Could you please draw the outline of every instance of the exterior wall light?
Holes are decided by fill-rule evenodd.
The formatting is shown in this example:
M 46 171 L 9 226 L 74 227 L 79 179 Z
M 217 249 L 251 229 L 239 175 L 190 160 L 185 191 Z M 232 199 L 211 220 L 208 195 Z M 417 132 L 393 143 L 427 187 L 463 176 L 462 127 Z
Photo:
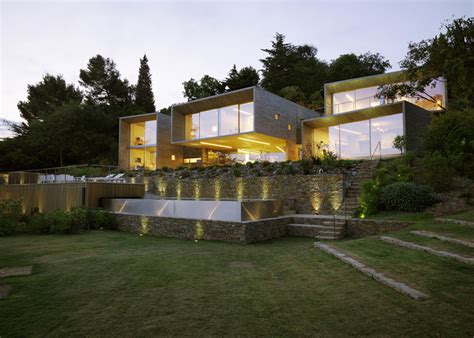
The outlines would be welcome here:
M 290 122 L 288 125 L 288 129 L 290 132 L 293 128 L 292 124 Z
M 171 160 L 173 161 L 177 160 L 176 159 L 175 155 L 171 155 Z
M 275 113 L 274 118 L 275 120 L 279 120 L 280 118 L 280 113 Z

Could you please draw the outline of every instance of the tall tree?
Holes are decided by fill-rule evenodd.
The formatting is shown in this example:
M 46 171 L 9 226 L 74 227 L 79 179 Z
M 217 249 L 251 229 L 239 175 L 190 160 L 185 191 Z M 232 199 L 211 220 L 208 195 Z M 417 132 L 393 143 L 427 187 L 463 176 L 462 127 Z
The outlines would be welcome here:
M 139 75 L 135 91 L 135 104 L 146 113 L 152 112 L 156 111 L 153 91 L 152 90 L 152 82 L 148 60 L 145 54 L 140 61 Z
M 387 69 L 392 68 L 388 60 L 378 53 L 372 54 L 368 52 L 364 54 L 358 55 L 352 53 L 348 54 L 343 54 L 330 62 L 328 74 L 328 82 L 331 82 L 360 77 L 384 73 Z
M 317 58 L 317 49 L 309 45 L 304 45 L 298 46 L 285 42 L 285 36 L 279 33 L 277 33 L 270 49 L 262 49 L 268 56 L 260 60 L 263 65 L 262 73 L 263 77 L 261 83 L 262 87 L 276 94 L 280 94 L 283 89 L 287 87 L 298 87 L 301 92 L 308 98 L 317 92 L 321 91 L 327 74 L 327 63 Z M 295 88 L 285 90 L 286 93 L 294 92 Z
M 54 111 L 58 107 L 71 101 L 81 101 L 83 96 L 80 90 L 76 88 L 71 84 L 67 84 L 61 75 L 55 76 L 47 73 L 40 82 L 36 84 L 27 86 L 27 100 L 18 102 L 17 106 L 23 119 L 24 119 L 29 123 L 34 120 L 43 119 Z
M 259 80 L 259 76 L 257 71 L 251 66 L 242 68 L 238 71 L 235 64 L 230 71 L 227 78 L 222 82 L 226 88 L 226 90 L 231 91 L 243 88 L 254 86 L 258 84 Z
M 122 80 L 119 72 L 113 60 L 104 57 L 100 55 L 97 55 L 88 60 L 87 69 L 80 69 L 80 83 L 85 89 L 87 102 L 96 105 L 121 106 L 122 107 L 132 102 L 132 87 L 129 85 L 128 80 Z
M 208 75 L 204 75 L 198 82 L 192 78 L 188 81 L 183 82 L 184 91 L 183 94 L 189 101 L 214 95 L 219 94 L 225 92 L 225 87 L 223 83 L 215 78 Z
M 408 73 L 408 81 L 402 84 L 396 84 L 382 87 L 379 94 L 389 98 L 399 95 L 408 96 L 422 97 L 439 105 L 437 98 L 430 97 L 425 88 L 432 86 L 436 78 L 443 77 L 448 81 L 447 89 L 450 106 L 462 109 L 474 107 L 474 55 L 474 18 L 457 18 L 443 25 L 444 30 L 433 38 L 409 44 L 409 50 L 404 60 L 400 62 L 400 67 Z

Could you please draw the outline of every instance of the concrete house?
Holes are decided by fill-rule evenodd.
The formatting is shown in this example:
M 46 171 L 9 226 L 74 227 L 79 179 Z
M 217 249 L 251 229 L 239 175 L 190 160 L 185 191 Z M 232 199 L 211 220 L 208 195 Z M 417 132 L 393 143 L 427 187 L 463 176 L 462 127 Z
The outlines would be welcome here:
M 440 105 L 446 107 L 446 88 L 444 79 L 436 80 L 434 84 L 425 90 L 437 103 L 424 99 L 401 97 L 389 101 L 375 96 L 379 86 L 406 81 L 406 75 L 400 71 L 324 84 L 325 115 L 318 113 L 257 87 L 251 87 L 200 99 L 172 106 L 171 116 L 159 113 L 153 113 L 120 118 L 119 147 L 119 167 L 126 169 L 154 169 L 164 167 L 175 168 L 182 165 L 219 165 L 238 162 L 243 163 L 251 161 L 276 161 L 297 160 L 306 155 L 318 156 L 324 149 L 332 151 L 340 158 L 353 159 L 368 159 L 375 155 L 380 157 L 397 156 L 400 152 L 393 147 L 393 141 L 397 135 L 406 135 L 408 150 L 416 149 L 434 111 L 441 110 Z

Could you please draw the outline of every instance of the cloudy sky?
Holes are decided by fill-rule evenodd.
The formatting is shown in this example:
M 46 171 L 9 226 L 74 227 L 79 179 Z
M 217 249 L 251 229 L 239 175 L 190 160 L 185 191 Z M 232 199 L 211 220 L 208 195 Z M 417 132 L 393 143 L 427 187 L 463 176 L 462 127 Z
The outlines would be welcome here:
M 78 85 L 79 69 L 84 68 L 89 58 L 97 54 L 112 58 L 124 78 L 136 83 L 140 56 L 147 54 L 153 78 L 153 88 L 158 109 L 184 100 L 182 94 L 182 82 L 206 74 L 223 79 L 234 63 L 239 67 L 250 65 L 260 70 L 260 60 L 264 55 L 261 48 L 268 48 L 276 31 L 285 34 L 290 43 L 316 45 L 320 59 L 331 60 L 344 53 L 379 52 L 390 60 L 394 70 L 398 69 L 398 63 L 406 54 L 408 42 L 432 37 L 438 32 L 442 21 L 454 17 L 474 15 L 474 0 L 380 1 L 289 1 L 115 1 L 0 1 L 1 57 L 0 118 L 21 121 L 16 105 L 18 101 L 26 99 L 26 85 L 39 82 L 45 73 L 62 74 L 67 81 Z

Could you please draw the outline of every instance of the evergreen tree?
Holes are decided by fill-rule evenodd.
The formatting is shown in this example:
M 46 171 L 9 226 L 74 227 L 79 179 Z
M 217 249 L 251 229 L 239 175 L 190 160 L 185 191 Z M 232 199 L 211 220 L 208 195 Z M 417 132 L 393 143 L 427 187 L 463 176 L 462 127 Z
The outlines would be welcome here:
M 87 101 L 94 105 L 104 105 L 112 107 L 114 110 L 117 106 L 122 107 L 131 103 L 132 99 L 133 90 L 126 79 L 122 80 L 119 72 L 113 60 L 104 57 L 100 55 L 97 55 L 89 60 L 87 67 L 87 69 L 80 69 L 80 84 L 85 88 Z
M 81 101 L 83 97 L 81 91 L 71 84 L 67 84 L 61 75 L 57 76 L 46 74 L 40 82 L 36 84 L 27 86 L 27 100 L 18 102 L 17 106 L 23 119 L 24 119 L 29 123 L 34 120 L 43 119 L 53 112 L 58 107 L 71 101 Z
M 154 97 L 152 89 L 152 83 L 149 65 L 148 64 L 148 60 L 146 55 L 140 60 L 139 74 L 135 92 L 135 104 L 142 110 L 146 113 L 154 112 L 156 111 Z
M 230 71 L 227 78 L 222 82 L 226 87 L 227 91 L 231 91 L 243 88 L 254 86 L 258 84 L 259 80 L 259 76 L 257 71 L 252 67 L 245 67 L 239 70 L 238 72 L 235 63 L 233 67 Z

